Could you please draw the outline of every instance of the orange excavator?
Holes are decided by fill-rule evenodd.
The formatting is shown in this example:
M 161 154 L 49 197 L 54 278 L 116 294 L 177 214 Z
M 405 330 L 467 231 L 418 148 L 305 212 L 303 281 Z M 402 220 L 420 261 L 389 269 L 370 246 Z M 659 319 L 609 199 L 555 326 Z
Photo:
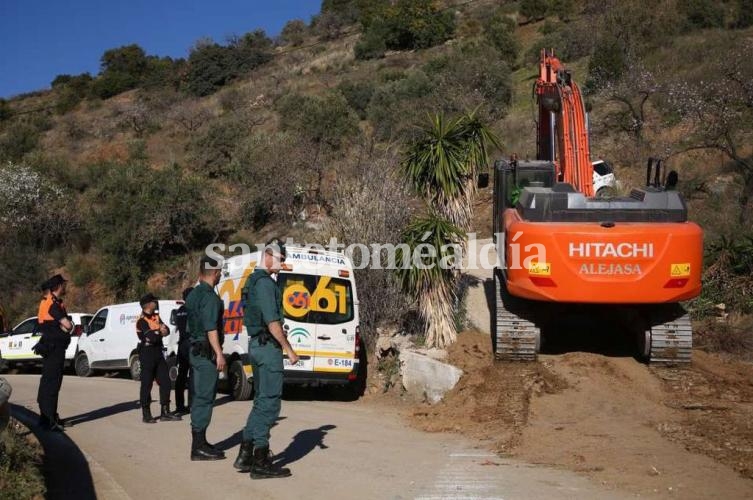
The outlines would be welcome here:
M 691 361 L 692 333 L 689 316 L 679 303 L 698 296 L 701 290 L 702 230 L 697 224 L 688 221 L 686 203 L 676 190 L 677 172 L 666 173 L 660 160 L 648 159 L 646 187 L 632 190 L 627 197 L 594 198 L 588 131 L 588 118 L 580 89 L 553 52 L 544 50 L 541 55 L 540 73 L 534 88 L 538 109 L 536 161 L 500 160 L 495 163 L 493 225 L 499 265 L 495 270 L 496 311 L 493 315 L 493 336 L 496 358 L 507 360 L 535 360 L 540 349 L 542 328 L 557 335 L 557 321 L 575 310 L 592 307 L 624 312 L 637 336 L 641 356 L 653 363 L 679 363 Z

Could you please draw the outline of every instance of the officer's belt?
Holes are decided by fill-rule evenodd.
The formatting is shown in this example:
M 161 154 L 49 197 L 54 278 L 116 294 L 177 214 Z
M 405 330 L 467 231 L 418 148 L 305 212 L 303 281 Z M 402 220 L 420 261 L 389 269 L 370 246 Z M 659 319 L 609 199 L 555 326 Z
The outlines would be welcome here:
M 201 356 L 211 360 L 214 359 L 214 351 L 208 341 L 191 339 L 191 353 L 197 356 Z

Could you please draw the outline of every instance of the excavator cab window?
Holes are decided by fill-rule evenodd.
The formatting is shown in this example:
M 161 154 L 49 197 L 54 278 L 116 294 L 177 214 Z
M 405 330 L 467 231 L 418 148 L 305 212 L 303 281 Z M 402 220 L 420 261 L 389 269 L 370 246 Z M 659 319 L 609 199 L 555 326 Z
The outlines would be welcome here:
M 552 187 L 554 183 L 553 171 L 536 168 L 519 168 L 512 170 L 505 171 L 502 177 L 502 191 L 504 194 L 504 200 L 505 208 L 514 208 L 523 189 L 534 186 L 539 187 Z

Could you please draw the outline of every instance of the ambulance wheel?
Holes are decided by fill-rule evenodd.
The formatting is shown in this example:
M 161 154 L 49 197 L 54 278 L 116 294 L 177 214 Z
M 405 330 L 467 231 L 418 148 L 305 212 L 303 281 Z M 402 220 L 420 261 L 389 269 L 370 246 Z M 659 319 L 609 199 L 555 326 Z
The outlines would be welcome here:
M 138 354 L 134 354 L 131 358 L 129 364 L 129 368 L 132 380 L 140 381 L 141 373 L 141 366 L 139 356 Z
M 93 370 L 91 369 L 87 355 L 83 351 L 75 357 L 74 362 L 74 369 L 76 374 L 80 377 L 88 377 L 93 374 Z
M 241 401 L 250 400 L 253 392 L 253 386 L 252 382 L 248 380 L 244 370 L 242 360 L 234 360 L 230 365 L 228 371 L 228 375 L 231 393 L 234 400 Z

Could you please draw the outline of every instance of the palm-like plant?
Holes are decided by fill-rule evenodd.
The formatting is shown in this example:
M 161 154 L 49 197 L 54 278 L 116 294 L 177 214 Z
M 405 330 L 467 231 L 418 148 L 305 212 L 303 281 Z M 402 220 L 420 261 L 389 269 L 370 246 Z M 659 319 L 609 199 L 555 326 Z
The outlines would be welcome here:
M 403 167 L 407 180 L 414 190 L 426 198 L 434 210 L 462 229 L 467 231 L 470 227 L 473 200 L 476 193 L 475 179 L 479 171 L 487 166 L 491 146 L 500 148 L 499 140 L 478 117 L 475 112 L 447 120 L 442 114 L 433 115 L 430 125 L 420 129 L 417 138 L 407 150 L 403 163 Z
M 427 217 L 414 220 L 404 231 L 402 240 L 408 247 L 398 247 L 397 262 L 410 262 L 409 266 L 398 267 L 398 279 L 404 291 L 418 302 L 420 315 L 426 325 L 426 345 L 442 348 L 456 341 L 456 333 L 453 311 L 456 277 L 455 267 L 461 257 L 461 244 L 465 237 L 464 232 L 441 216 L 433 214 Z M 411 255 L 404 255 L 407 250 Z
M 432 215 L 428 218 L 415 221 L 405 232 L 403 242 L 413 249 L 427 234 L 440 255 L 440 248 L 453 242 L 461 252 L 466 247 L 466 232 L 470 229 L 473 203 L 476 192 L 475 180 L 479 171 L 486 167 L 491 147 L 501 148 L 499 141 L 483 122 L 473 112 L 462 116 L 448 120 L 441 114 L 434 115 L 427 127 L 420 129 L 418 136 L 408 149 L 402 164 L 408 183 L 428 201 Z M 400 272 L 402 287 L 418 301 L 420 314 L 427 326 L 427 345 L 431 347 L 443 347 L 455 341 L 457 335 L 453 312 L 458 274 L 456 269 L 420 269 L 413 266 Z

